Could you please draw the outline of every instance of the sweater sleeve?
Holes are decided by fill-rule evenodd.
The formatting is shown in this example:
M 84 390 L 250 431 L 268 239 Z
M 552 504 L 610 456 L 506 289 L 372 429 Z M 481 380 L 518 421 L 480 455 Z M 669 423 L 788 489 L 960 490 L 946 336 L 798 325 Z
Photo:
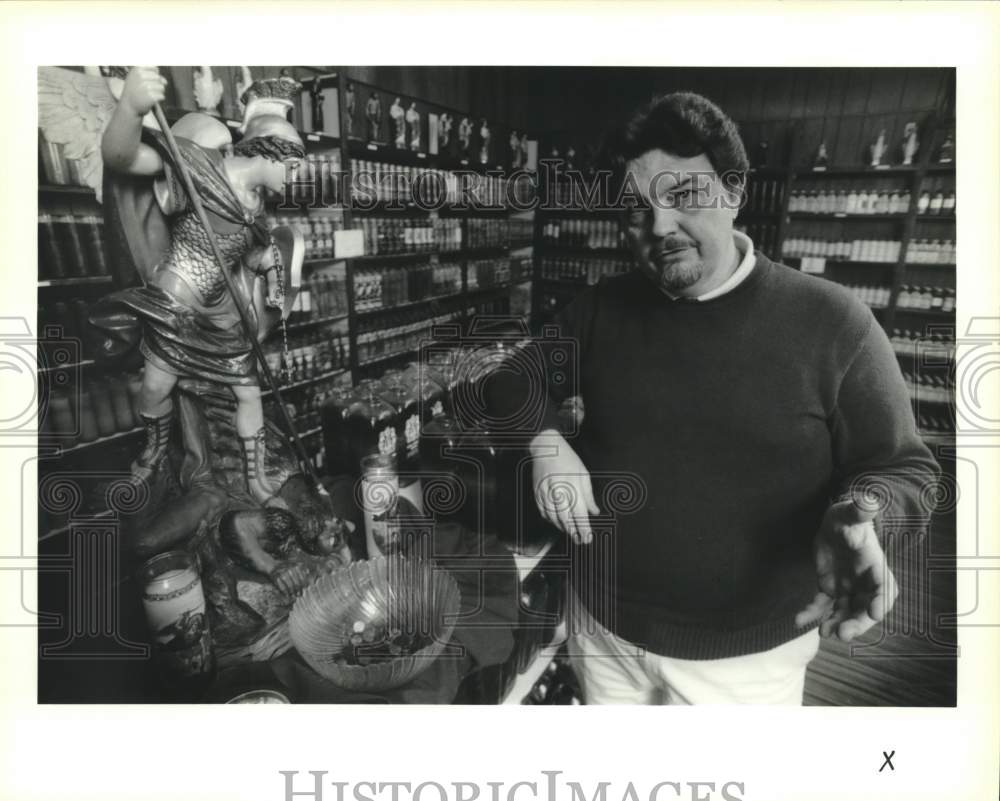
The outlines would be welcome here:
M 520 356 L 522 369 L 498 370 L 489 383 L 488 407 L 496 418 L 507 420 L 532 420 L 531 425 L 517 433 L 525 435 L 528 439 L 543 430 L 550 429 L 566 432 L 566 421 L 559 409 L 568 398 L 579 395 L 580 365 L 585 356 L 589 333 L 595 312 L 597 287 L 590 287 L 579 295 L 558 314 L 554 322 L 544 326 L 540 336 L 534 337 Z M 537 414 L 520 415 L 520 410 L 537 410 Z
M 934 491 L 940 475 L 940 468 L 918 434 L 911 406 L 910 396 L 891 345 L 881 326 L 872 320 L 840 385 L 832 421 L 833 448 L 836 473 L 835 497 L 846 498 L 861 492 L 879 499 L 880 510 L 875 522 L 881 540 L 891 531 L 913 530 L 925 527 L 933 510 Z

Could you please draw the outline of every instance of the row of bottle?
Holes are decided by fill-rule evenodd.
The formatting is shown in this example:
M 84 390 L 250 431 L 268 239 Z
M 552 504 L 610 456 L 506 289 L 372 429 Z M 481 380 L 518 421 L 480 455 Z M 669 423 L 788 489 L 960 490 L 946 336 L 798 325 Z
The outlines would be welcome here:
M 917 426 L 921 434 L 944 436 L 955 434 L 955 421 L 953 415 L 947 407 L 942 406 L 941 411 L 933 412 L 922 410 L 917 414 Z
M 919 356 L 925 353 L 939 359 L 954 360 L 956 345 L 953 337 L 939 331 L 928 333 L 921 330 L 915 330 L 894 328 L 890 337 L 890 341 L 895 352 L 911 356 Z
M 455 219 L 403 218 L 384 218 L 362 217 L 354 223 L 363 232 L 365 253 L 369 255 L 390 255 L 404 253 L 437 252 L 447 252 L 462 249 L 462 229 L 460 221 Z
M 469 291 L 497 286 L 503 286 L 508 284 L 512 281 L 511 264 L 511 258 L 483 259 L 469 261 L 467 265 L 468 272 L 467 287 Z
M 508 232 L 509 246 L 513 249 L 521 248 L 531 246 L 534 240 L 534 219 L 512 218 L 508 220 Z
M 782 243 L 782 256 L 791 258 L 806 257 L 817 257 L 840 261 L 877 262 L 894 263 L 898 260 L 902 245 L 901 241 L 883 240 L 843 240 L 790 237 Z
M 747 213 L 762 214 L 776 214 L 781 211 L 784 195 L 784 184 L 783 179 L 775 178 L 763 178 L 751 175 L 746 186 L 745 197 L 745 203 L 742 211 Z
M 510 221 L 506 219 L 478 218 L 469 218 L 466 222 L 467 247 L 471 249 L 484 248 L 501 248 L 510 246 Z M 519 224 L 517 229 L 523 232 L 523 226 Z
M 38 278 L 45 280 L 79 277 L 105 276 L 110 273 L 105 256 L 105 232 L 103 220 L 95 214 L 51 214 L 42 212 L 38 216 L 38 251 L 39 255 Z
M 432 327 L 453 321 L 461 316 L 461 310 L 444 313 L 431 318 L 420 315 L 426 312 L 409 314 L 404 310 L 393 317 L 379 321 L 379 329 L 359 332 L 357 339 L 358 362 L 362 365 L 371 360 L 384 356 L 414 351 L 425 341 L 430 338 Z
M 325 206 L 340 205 L 343 201 L 341 159 L 339 151 L 334 150 L 322 153 L 310 153 L 286 177 L 286 197 L 294 203 L 302 203 L 312 206 Z
M 896 303 L 896 308 L 905 309 L 936 310 L 951 314 L 955 309 L 956 293 L 954 289 L 934 286 L 924 286 L 902 285 Z
M 547 244 L 594 249 L 599 248 L 613 249 L 623 247 L 625 242 L 625 234 L 618 221 L 610 220 L 571 219 L 546 219 L 542 232 L 542 241 Z
M 287 322 L 292 325 L 347 314 L 346 279 L 346 267 L 341 263 L 335 263 L 313 271 L 302 283 L 291 310 Z
M 751 239 L 755 248 L 773 258 L 777 258 L 775 251 L 778 234 L 778 225 L 774 222 L 751 222 L 753 223 L 740 224 L 736 226 L 736 230 L 742 231 Z
M 68 389 L 54 390 L 49 394 L 47 408 L 40 409 L 40 432 L 42 436 L 55 436 L 64 447 L 90 442 L 119 433 L 131 431 L 142 424 L 139 409 L 139 399 L 142 382 L 141 373 L 131 373 L 94 377 Z
M 905 214 L 909 209 L 911 200 L 910 191 L 903 189 L 870 189 L 852 187 L 850 190 L 828 186 L 820 189 L 808 189 L 798 188 L 793 190 L 789 198 L 788 211 L 794 213 L 829 214 Z
M 844 286 L 853 293 L 864 303 L 873 308 L 884 308 L 888 307 L 891 296 L 891 290 L 888 286 L 860 284 L 845 284 Z
M 354 293 L 355 309 L 360 312 L 383 308 L 390 308 L 398 305 L 461 292 L 462 280 L 462 268 L 459 262 L 443 262 L 411 265 L 403 267 L 363 269 L 356 270 L 354 276 Z
M 68 185 L 84 187 L 88 185 L 84 178 L 85 166 L 82 158 L 66 158 L 65 145 L 49 142 L 40 128 L 38 132 L 39 150 L 39 158 L 45 180 L 49 183 L 57 185 Z
M 907 262 L 913 264 L 957 264 L 956 245 L 955 240 L 921 239 L 910 240 L 907 251 Z
M 626 194 L 621 187 L 607 181 L 605 172 L 598 171 L 584 176 L 571 176 L 561 175 L 558 180 L 548 180 L 540 186 L 543 194 L 540 200 L 542 206 L 552 211 L 605 211 L 622 209 Z
M 917 213 L 933 215 L 954 215 L 956 211 L 956 194 L 954 190 L 954 180 L 947 181 L 948 185 L 944 187 L 941 179 L 923 179 L 917 202 Z
M 306 259 L 320 259 L 335 257 L 334 234 L 344 229 L 343 216 L 339 211 L 325 214 L 293 215 L 282 213 L 270 215 L 265 219 L 268 228 L 286 225 L 298 230 L 304 239 Z
M 953 379 L 942 375 L 925 372 L 914 373 L 904 369 L 903 377 L 913 399 L 922 402 L 928 402 L 946 404 L 954 404 L 955 394 L 955 388 Z
M 631 266 L 631 261 L 623 258 L 610 259 L 570 258 L 559 257 L 555 258 L 546 257 L 541 260 L 541 278 L 551 280 L 574 281 L 584 282 L 589 285 L 595 284 L 604 276 L 616 275 L 628 271 Z
M 468 206 L 503 207 L 509 205 L 508 182 L 503 178 L 471 172 L 456 173 L 452 171 L 363 160 L 357 160 L 352 163 L 353 173 L 353 190 L 355 201 L 362 205 L 373 200 L 386 203 L 415 204 L 425 208 L 439 208 L 443 204 Z
M 280 385 L 288 385 L 310 380 L 349 367 L 349 342 L 345 333 L 314 332 L 289 339 L 286 353 L 284 342 L 274 342 L 266 353 L 268 363 Z

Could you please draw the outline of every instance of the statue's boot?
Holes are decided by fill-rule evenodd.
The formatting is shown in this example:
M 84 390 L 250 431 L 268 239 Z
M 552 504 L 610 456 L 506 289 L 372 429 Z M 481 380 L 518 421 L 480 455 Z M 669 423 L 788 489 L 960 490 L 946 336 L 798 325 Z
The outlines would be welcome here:
M 131 471 L 133 480 L 149 482 L 157 468 L 166 457 L 173 420 L 173 409 L 162 415 L 155 416 L 139 413 L 145 428 L 146 438 L 145 445 L 139 456 L 131 465 Z

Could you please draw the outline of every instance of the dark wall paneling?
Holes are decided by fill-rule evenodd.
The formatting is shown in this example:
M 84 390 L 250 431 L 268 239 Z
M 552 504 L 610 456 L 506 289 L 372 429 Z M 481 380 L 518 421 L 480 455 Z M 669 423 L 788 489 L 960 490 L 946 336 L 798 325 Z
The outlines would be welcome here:
M 886 70 L 872 73 L 872 89 L 866 110 L 870 113 L 884 113 L 899 109 L 906 78 L 905 72 L 897 70 Z
M 850 117 L 841 119 L 836 139 L 827 142 L 831 164 L 853 165 L 863 163 L 862 131 L 863 117 Z
M 834 77 L 829 70 L 819 69 L 817 70 L 809 70 L 810 77 L 806 98 L 806 107 L 800 111 L 802 117 L 821 117 L 826 115 Z
M 872 76 L 870 70 L 852 69 L 847 72 L 847 87 L 842 108 L 838 110 L 833 106 L 828 111 L 833 114 L 839 113 L 845 115 L 865 113 L 872 90 Z

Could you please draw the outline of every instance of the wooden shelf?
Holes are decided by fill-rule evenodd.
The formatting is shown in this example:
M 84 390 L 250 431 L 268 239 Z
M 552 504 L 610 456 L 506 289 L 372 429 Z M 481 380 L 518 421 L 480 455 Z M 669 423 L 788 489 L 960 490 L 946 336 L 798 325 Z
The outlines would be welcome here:
M 411 348 L 390 353 L 382 354 L 370 358 L 363 362 L 359 362 L 359 368 L 366 367 L 380 363 L 394 360 L 407 355 L 411 355 L 417 353 L 417 348 Z
M 606 208 L 560 207 L 556 207 L 552 208 L 539 205 L 536 210 L 547 217 L 580 217 L 617 220 L 624 216 L 625 209 Z
M 287 384 L 279 384 L 278 389 L 282 393 L 294 390 L 326 380 L 337 377 L 345 373 L 349 372 L 349 368 L 340 368 L 291 383 Z M 261 391 L 261 396 L 265 397 L 274 393 L 271 389 L 266 389 Z
M 910 314 L 933 317 L 945 320 L 955 320 L 955 311 L 950 311 L 946 312 L 938 309 L 927 309 L 907 307 L 901 307 L 897 305 L 894 308 L 897 313 Z
M 882 261 L 872 260 L 861 260 L 835 259 L 830 257 L 818 256 L 783 256 L 781 260 L 791 260 L 800 261 L 805 258 L 820 258 L 825 259 L 827 267 L 834 266 L 885 267 L 892 267 L 897 263 L 895 259 Z
M 573 256 L 619 257 L 623 258 L 631 256 L 631 251 L 623 248 L 591 248 L 584 246 L 569 246 L 542 242 L 541 247 L 542 255 L 551 255 L 556 256 L 560 255 Z
M 821 213 L 799 212 L 788 212 L 787 216 L 792 219 L 831 221 L 841 221 L 846 220 L 853 221 L 858 220 L 881 221 L 893 221 L 904 220 L 908 216 L 904 213 L 884 214 L 830 213 Z
M 436 296 L 423 299 L 390 306 L 381 306 L 357 311 L 356 313 L 359 318 L 373 316 L 382 313 L 397 311 L 415 308 L 433 303 L 433 302 L 461 298 L 463 293 L 461 291 L 450 294 Z
M 336 315 L 330 316 L 291 323 L 286 323 L 286 327 L 289 332 L 295 332 L 348 319 L 348 313 L 343 313 Z
M 878 176 L 911 175 L 924 169 L 919 165 L 888 165 L 877 167 L 865 165 L 857 166 L 834 166 L 823 169 L 816 169 L 808 167 L 802 167 L 794 169 L 794 178 L 805 180 L 810 178 L 863 176 Z
M 85 359 L 79 362 L 60 364 L 39 366 L 37 371 L 39 374 L 50 373 L 65 370 L 75 370 L 87 368 L 95 365 L 94 359 Z
M 52 184 L 39 184 L 38 190 L 39 194 L 64 195 L 83 197 L 96 200 L 96 193 L 91 187 L 87 186 L 66 185 Z
M 441 251 L 429 250 L 431 251 L 397 253 L 387 254 L 369 254 L 350 258 L 354 263 L 363 265 L 381 263 L 387 263 L 406 262 L 433 256 L 457 255 L 462 251 Z
M 910 268 L 915 268 L 930 267 L 948 269 L 953 270 L 957 268 L 957 264 L 951 263 L 923 262 L 906 262 L 903 267 Z
M 917 214 L 915 218 L 917 222 L 942 222 L 955 223 L 957 218 L 955 214 L 948 213 L 950 214 Z
M 950 433 L 932 432 L 921 430 L 918 433 L 924 442 L 928 444 L 955 445 L 955 433 Z
M 112 276 L 82 276 L 84 277 L 38 280 L 38 287 L 65 287 L 106 284 L 113 281 Z

